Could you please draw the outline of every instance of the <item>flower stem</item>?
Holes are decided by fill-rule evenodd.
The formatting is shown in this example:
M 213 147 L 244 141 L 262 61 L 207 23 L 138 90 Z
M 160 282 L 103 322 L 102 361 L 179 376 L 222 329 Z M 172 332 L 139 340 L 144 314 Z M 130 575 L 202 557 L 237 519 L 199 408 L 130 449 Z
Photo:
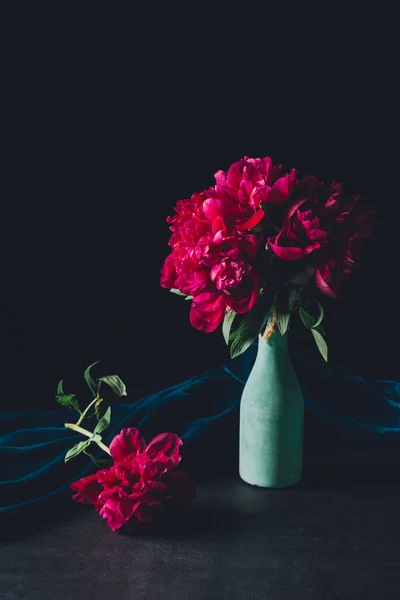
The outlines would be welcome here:
M 274 310 L 271 321 L 267 324 L 267 325 L 263 335 L 263 340 L 267 343 L 274 333 L 278 330 L 278 325 L 277 314 Z
M 93 433 L 85 429 L 80 427 L 79 425 L 70 423 L 64 423 L 65 427 L 69 429 L 73 430 L 84 435 L 89 438 L 92 437 Z M 105 452 L 109 455 L 111 456 L 110 450 L 109 449 L 102 441 L 98 440 L 94 440 L 99 447 Z
M 87 413 L 91 407 L 99 398 L 97 395 L 96 396 L 92 402 L 91 402 L 80 416 L 76 424 L 78 426 L 80 425 L 84 418 Z

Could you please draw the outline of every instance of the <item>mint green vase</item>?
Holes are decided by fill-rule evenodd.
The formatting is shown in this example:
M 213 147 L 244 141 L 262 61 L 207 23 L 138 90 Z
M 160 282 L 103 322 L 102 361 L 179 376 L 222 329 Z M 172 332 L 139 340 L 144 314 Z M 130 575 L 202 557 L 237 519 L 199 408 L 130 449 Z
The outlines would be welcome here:
M 304 407 L 302 392 L 291 362 L 288 350 L 288 332 L 282 336 L 277 330 L 266 343 L 259 335 L 257 357 L 244 388 L 241 399 L 240 410 L 239 455 L 239 474 L 244 481 L 252 485 L 267 488 L 280 488 L 292 485 L 301 480 L 303 467 L 303 441 Z

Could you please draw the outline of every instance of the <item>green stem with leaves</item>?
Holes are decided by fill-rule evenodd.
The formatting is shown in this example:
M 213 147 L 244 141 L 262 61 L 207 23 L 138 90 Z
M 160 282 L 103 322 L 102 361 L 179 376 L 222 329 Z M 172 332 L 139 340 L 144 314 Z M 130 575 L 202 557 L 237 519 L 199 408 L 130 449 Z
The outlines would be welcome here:
M 92 402 L 87 406 L 83 413 L 82 412 L 76 424 L 78 426 L 80 425 L 84 418 L 87 413 L 92 406 L 94 404 L 99 400 L 99 396 L 97 394 L 96 396 Z
M 65 427 L 83 435 L 89 438 L 74 445 L 67 453 L 65 457 L 65 463 L 83 452 L 91 458 L 98 468 L 100 467 L 96 460 L 90 453 L 86 452 L 86 448 L 94 441 L 107 455 L 111 456 L 110 449 L 102 441 L 101 432 L 110 425 L 111 407 L 108 407 L 101 419 L 98 410 L 102 399 L 99 393 L 100 386 L 102 382 L 106 384 L 119 396 L 126 396 L 126 386 L 117 375 L 104 376 L 99 378 L 95 381 L 90 374 L 91 369 L 98 361 L 86 368 L 84 375 L 85 380 L 94 396 L 94 398 L 82 413 L 78 402 L 74 394 L 65 394 L 63 388 L 63 379 L 58 383 L 56 399 L 59 404 L 68 408 L 76 410 L 79 414 L 79 420 L 75 423 L 64 423 Z M 97 418 L 98 422 L 93 432 L 83 428 L 80 426 L 83 420 L 87 416 L 93 416 L 88 414 L 89 410 L 94 405 L 94 414 Z
M 69 429 L 73 430 L 86 436 L 87 437 L 92 438 L 94 434 L 88 430 L 85 429 L 81 427 L 77 424 L 67 423 L 65 423 L 64 426 Z M 109 448 L 99 439 L 94 438 L 93 441 L 105 452 L 109 455 L 111 456 L 111 454 Z

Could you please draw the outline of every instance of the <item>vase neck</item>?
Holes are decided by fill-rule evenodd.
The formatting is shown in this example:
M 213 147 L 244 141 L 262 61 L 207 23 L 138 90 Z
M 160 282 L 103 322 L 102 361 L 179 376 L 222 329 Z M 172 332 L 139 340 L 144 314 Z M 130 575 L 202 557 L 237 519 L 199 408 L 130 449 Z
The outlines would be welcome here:
M 259 335 L 258 342 L 258 349 L 257 356 L 261 358 L 280 355 L 284 355 L 288 354 L 288 331 L 282 336 L 279 331 L 276 331 L 267 342 L 263 339 L 262 335 Z

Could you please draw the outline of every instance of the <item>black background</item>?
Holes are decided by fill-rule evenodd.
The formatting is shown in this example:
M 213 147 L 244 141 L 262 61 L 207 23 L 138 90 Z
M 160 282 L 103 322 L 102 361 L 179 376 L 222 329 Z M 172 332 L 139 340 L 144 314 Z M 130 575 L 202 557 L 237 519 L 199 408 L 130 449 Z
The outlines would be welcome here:
M 220 333 L 206 334 L 194 330 L 188 321 L 189 304 L 159 286 L 159 271 L 168 252 L 169 230 L 165 220 L 178 200 L 212 185 L 214 172 L 245 156 L 271 156 L 274 161 L 322 178 L 341 180 L 378 206 L 374 235 L 367 249 L 367 269 L 355 276 L 352 293 L 341 303 L 326 302 L 331 363 L 387 361 L 399 365 L 398 262 L 399 199 L 398 194 L 398 96 L 396 91 L 395 34 L 391 30 L 392 15 L 326 11 L 305 13 L 283 5 L 280 15 L 264 4 L 206 8 L 193 2 L 176 8 L 166 4 L 106 3 L 14 2 L 2 6 L 2 129 L 0 145 L 2 169 L 1 226 L 1 339 L 2 405 L 3 409 L 53 407 L 57 381 L 63 377 L 68 392 L 81 390 L 84 367 L 99 359 L 95 375 L 117 373 L 127 382 L 129 399 L 196 373 L 229 358 Z M 305 341 L 304 350 L 314 355 L 314 348 Z

